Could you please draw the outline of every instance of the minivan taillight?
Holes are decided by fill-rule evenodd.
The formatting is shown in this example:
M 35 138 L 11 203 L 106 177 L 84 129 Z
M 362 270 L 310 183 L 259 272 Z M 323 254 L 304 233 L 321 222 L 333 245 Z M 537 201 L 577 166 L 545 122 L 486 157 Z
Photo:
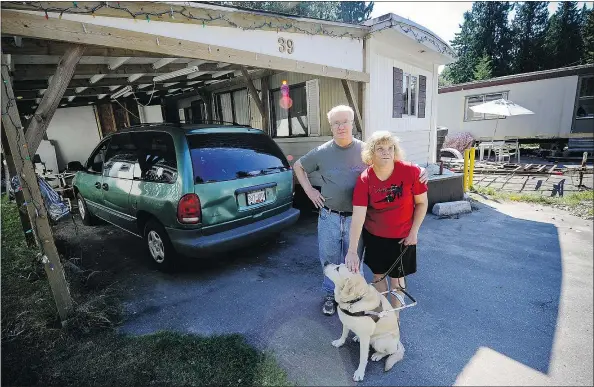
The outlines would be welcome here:
M 195 194 L 191 193 L 183 196 L 180 200 L 178 204 L 177 213 L 177 217 L 179 222 L 185 224 L 196 224 L 200 222 L 201 214 L 201 205 L 199 197 Z

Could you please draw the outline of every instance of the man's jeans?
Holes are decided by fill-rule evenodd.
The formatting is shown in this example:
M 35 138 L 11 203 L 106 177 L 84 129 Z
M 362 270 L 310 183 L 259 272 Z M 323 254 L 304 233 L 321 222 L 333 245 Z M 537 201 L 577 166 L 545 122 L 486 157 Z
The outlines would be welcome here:
M 328 262 L 334 264 L 342 264 L 348 251 L 349 243 L 349 236 L 351 221 L 352 217 L 339 215 L 335 212 L 331 212 L 326 209 L 322 208 L 319 210 L 318 227 L 318 236 L 319 254 L 320 262 L 323 268 L 324 262 Z M 324 276 L 322 288 L 325 293 L 334 295 L 334 284 L 328 277 Z M 363 259 L 362 254 L 363 248 L 362 241 L 360 238 L 358 248 L 359 259 Z

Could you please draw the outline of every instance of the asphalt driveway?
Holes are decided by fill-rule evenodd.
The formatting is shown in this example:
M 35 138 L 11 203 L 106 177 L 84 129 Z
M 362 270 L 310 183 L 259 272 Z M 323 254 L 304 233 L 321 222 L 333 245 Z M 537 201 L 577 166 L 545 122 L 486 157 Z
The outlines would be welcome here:
M 487 203 L 478 205 L 478 210 L 457 219 L 439 219 L 429 214 L 421 230 L 417 273 L 409 278 L 409 290 L 416 298 L 419 305 L 402 312 L 402 340 L 406 349 L 405 358 L 388 373 L 383 373 L 383 363 L 369 363 L 363 385 L 492 385 L 500 384 L 593 385 L 593 265 L 592 222 L 573 217 L 559 210 L 526 204 Z M 85 243 L 78 245 L 70 224 L 61 225 L 57 235 L 76 256 L 81 249 L 83 264 L 88 267 L 108 268 L 125 289 L 126 322 L 121 329 L 122 333 L 140 335 L 166 329 L 203 335 L 241 333 L 256 347 L 273 353 L 293 381 L 301 385 L 353 385 L 352 376 L 358 362 L 358 346 L 349 340 L 343 348 L 336 349 L 329 343 L 340 336 L 341 326 L 336 316 L 326 317 L 321 314 L 321 270 L 317 255 L 316 219 L 314 214 L 304 214 L 297 225 L 267 243 L 219 257 L 214 261 L 195 261 L 176 274 L 166 274 L 151 270 L 142 257 L 140 241 L 108 225 L 89 228 L 78 225 L 78 235 Z

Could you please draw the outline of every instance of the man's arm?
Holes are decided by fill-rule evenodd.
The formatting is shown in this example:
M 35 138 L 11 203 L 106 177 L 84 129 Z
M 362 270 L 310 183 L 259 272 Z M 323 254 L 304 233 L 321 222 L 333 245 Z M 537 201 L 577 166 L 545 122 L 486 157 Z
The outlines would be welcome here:
M 298 159 L 294 164 L 293 168 L 297 179 L 303 188 L 305 192 L 308 197 L 317 208 L 323 208 L 325 199 L 318 190 L 313 187 L 310 182 L 306 172 L 301 163 Z
M 349 237 L 349 249 L 345 258 L 345 262 L 349 270 L 354 273 L 359 272 L 359 258 L 357 253 L 359 241 L 366 216 L 367 208 L 366 206 L 353 206 L 353 212 L 351 222 Z
M 401 242 L 405 245 L 417 245 L 418 232 L 423 221 L 426 215 L 428 207 L 428 199 L 427 192 L 424 193 L 419 195 L 414 195 L 415 204 L 415 208 L 413 218 L 413 224 L 409 235 Z
M 426 184 L 428 181 L 428 174 L 427 169 L 418 165 L 416 165 L 419 169 L 420 171 L 419 182 L 423 184 Z

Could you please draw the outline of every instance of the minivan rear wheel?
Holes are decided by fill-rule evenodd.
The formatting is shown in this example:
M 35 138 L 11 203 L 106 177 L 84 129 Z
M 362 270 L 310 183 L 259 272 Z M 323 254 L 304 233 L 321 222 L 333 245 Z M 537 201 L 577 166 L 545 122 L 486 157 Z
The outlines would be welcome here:
M 148 255 L 152 262 L 159 270 L 168 271 L 173 270 L 176 257 L 176 253 L 173 247 L 166 231 L 162 225 L 157 221 L 151 218 L 146 224 L 144 230 L 144 240 Z

